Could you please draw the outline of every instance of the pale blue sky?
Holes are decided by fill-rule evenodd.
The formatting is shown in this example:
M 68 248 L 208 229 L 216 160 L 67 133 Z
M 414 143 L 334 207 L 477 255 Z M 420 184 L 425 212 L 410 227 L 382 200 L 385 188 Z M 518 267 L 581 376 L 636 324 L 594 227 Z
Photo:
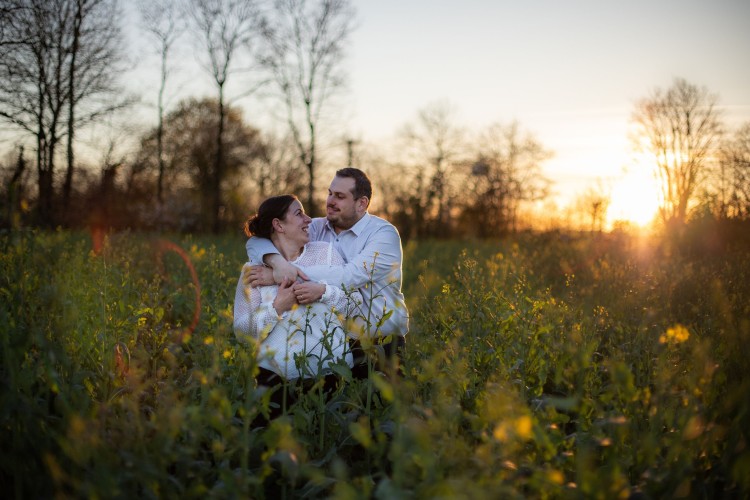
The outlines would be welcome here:
M 635 103 L 657 87 L 667 88 L 678 76 L 718 94 L 730 124 L 750 120 L 750 0 L 697 1 L 693 0 L 564 1 L 544 0 L 514 1 L 465 0 L 459 1 L 357 0 L 359 26 L 353 35 L 349 59 L 353 106 L 352 133 L 371 141 L 387 140 L 422 107 L 439 100 L 447 100 L 455 106 L 462 124 L 472 129 L 515 119 L 548 147 L 556 151 L 556 157 L 547 164 L 547 173 L 557 181 L 559 191 L 570 193 L 583 189 L 594 177 L 621 177 L 623 167 L 629 160 L 628 123 Z
M 515 1 L 464 0 L 460 1 L 356 0 L 360 25 L 353 35 L 350 54 L 351 80 L 359 121 L 368 133 L 387 133 L 409 111 L 431 100 L 447 98 L 457 103 L 470 121 L 536 114 L 611 112 L 631 109 L 634 101 L 656 86 L 668 86 L 677 75 L 721 94 L 723 104 L 750 106 L 750 0 L 696 1 L 692 0 L 566 1 L 541 0 Z
M 750 118 L 750 0 L 493 0 L 353 0 L 357 13 L 357 27 L 351 37 L 346 63 L 351 94 L 345 99 L 340 134 L 366 142 L 389 146 L 404 124 L 415 119 L 417 111 L 437 101 L 447 101 L 457 110 L 457 124 L 475 131 L 496 122 L 507 123 L 515 120 L 556 155 L 545 164 L 545 172 L 555 183 L 559 204 L 564 205 L 600 178 L 613 184 L 614 213 L 637 195 L 655 197 L 648 172 L 634 172 L 628 136 L 633 105 L 657 87 L 668 88 L 678 76 L 715 93 L 731 127 Z M 195 65 L 200 55 L 184 41 L 175 58 L 179 62 L 172 77 L 172 106 L 181 95 L 211 94 L 206 74 Z M 134 53 L 140 54 L 142 77 L 132 82 L 140 90 L 156 87 L 157 64 L 143 35 L 130 30 Z M 263 104 L 244 101 L 249 122 L 263 127 Z M 241 85 L 239 77 L 234 76 L 230 86 Z

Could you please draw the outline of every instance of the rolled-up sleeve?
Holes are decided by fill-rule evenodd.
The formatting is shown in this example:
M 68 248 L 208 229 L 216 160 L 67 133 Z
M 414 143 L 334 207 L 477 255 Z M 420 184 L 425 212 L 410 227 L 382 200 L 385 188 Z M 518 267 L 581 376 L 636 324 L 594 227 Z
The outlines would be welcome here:
M 246 243 L 246 249 L 249 262 L 253 265 L 261 265 L 264 263 L 263 258 L 265 255 L 272 254 L 279 254 L 278 250 L 269 239 L 257 237 L 254 236 L 248 239 Z

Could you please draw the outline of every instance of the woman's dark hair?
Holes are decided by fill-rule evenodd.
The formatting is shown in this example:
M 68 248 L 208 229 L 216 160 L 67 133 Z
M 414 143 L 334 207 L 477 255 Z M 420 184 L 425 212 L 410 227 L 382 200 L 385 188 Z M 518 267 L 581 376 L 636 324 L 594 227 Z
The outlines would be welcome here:
M 277 218 L 283 220 L 288 209 L 292 203 L 298 199 L 295 195 L 286 194 L 268 198 L 261 203 L 256 214 L 250 217 L 244 224 L 244 232 L 248 237 L 255 236 L 270 239 L 273 230 L 272 221 Z

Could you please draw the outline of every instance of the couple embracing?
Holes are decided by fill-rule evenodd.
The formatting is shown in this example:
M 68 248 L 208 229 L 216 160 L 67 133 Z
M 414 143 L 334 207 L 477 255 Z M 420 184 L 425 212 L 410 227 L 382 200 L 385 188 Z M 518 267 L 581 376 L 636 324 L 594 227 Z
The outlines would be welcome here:
M 368 374 L 367 358 L 362 346 L 378 345 L 378 369 L 384 371 L 398 370 L 399 359 L 404 349 L 409 317 L 401 290 L 402 276 L 402 249 L 399 235 L 394 225 L 367 212 L 372 195 L 372 186 L 368 177 L 358 168 L 345 168 L 337 171 L 329 187 L 326 205 L 326 217 L 312 219 L 306 215 L 300 201 L 293 195 L 274 196 L 261 203 L 257 213 L 245 223 L 245 232 L 249 237 L 246 246 L 249 259 L 238 282 L 234 308 L 234 331 L 241 341 L 253 339 L 258 343 L 259 385 L 276 386 L 282 381 L 322 376 L 331 378 L 330 365 L 344 361 L 351 369 L 354 377 L 363 379 Z

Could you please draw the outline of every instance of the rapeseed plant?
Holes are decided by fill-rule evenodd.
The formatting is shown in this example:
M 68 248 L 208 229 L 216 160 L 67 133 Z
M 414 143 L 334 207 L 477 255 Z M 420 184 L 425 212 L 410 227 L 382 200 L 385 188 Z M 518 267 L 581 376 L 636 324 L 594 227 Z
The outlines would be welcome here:
M 256 385 L 257 347 L 237 341 L 231 331 L 231 301 L 243 245 L 234 239 L 203 241 L 188 237 L 179 240 L 200 284 L 179 254 L 167 251 L 159 258 L 149 237 L 125 233 L 104 238 L 97 253 L 84 233 L 29 233 L 0 236 L 0 399 L 0 483 L 11 497 L 106 496 L 257 498 L 298 497 L 587 497 L 608 498 L 641 494 L 654 497 L 743 497 L 750 491 L 748 343 L 750 332 L 748 249 L 734 248 L 721 258 L 700 258 L 671 249 L 669 256 L 624 238 L 523 236 L 512 242 L 411 242 L 405 247 L 404 288 L 413 317 L 401 378 L 385 378 L 370 361 L 368 380 L 354 380 L 345 364 L 334 362 L 331 341 L 322 340 L 317 357 L 296 360 L 301 371 L 335 373 L 342 382 L 325 394 L 319 378 L 293 388 L 296 397 L 279 418 L 263 426 L 255 425 L 269 410 L 270 396 Z M 376 326 L 388 312 L 365 307 L 364 319 Z M 366 345 L 374 360 L 380 346 Z M 195 319 L 196 291 L 201 304 Z

